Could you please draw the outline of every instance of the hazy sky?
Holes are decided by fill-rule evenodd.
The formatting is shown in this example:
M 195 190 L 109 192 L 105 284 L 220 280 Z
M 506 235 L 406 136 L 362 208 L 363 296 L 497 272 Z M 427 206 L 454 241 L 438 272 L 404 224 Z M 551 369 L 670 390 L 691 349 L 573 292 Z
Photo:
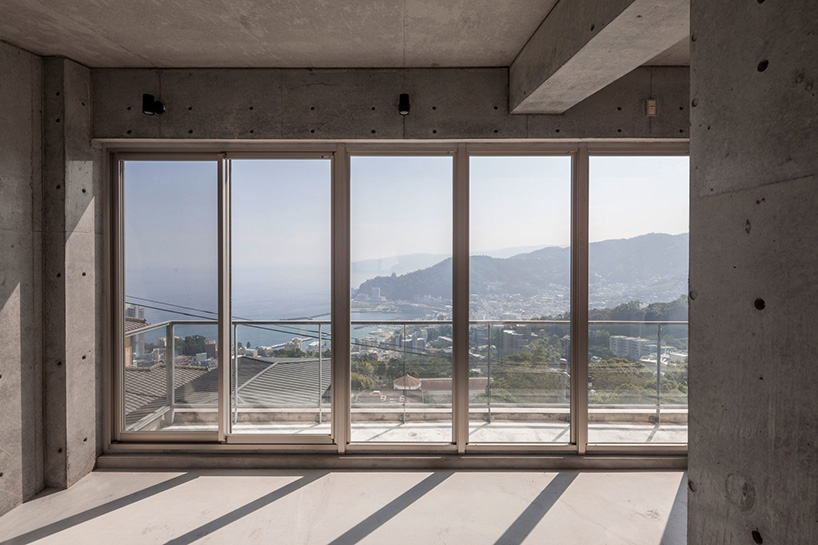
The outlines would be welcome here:
M 312 283 L 323 293 L 329 286 L 331 161 L 327 159 L 303 160 L 235 160 L 232 164 L 233 263 L 235 296 L 252 295 L 256 286 L 272 281 L 295 290 Z M 215 290 L 217 262 L 217 167 L 215 162 L 129 161 L 125 166 L 126 291 L 131 295 L 162 291 L 163 286 L 175 284 L 173 279 L 136 273 L 141 270 L 162 269 Z M 452 156 L 432 157 L 351 157 L 351 259 L 357 261 L 417 253 L 452 254 Z M 570 238 L 570 159 L 566 157 L 472 157 L 470 161 L 471 253 L 523 246 L 569 245 Z M 689 165 L 688 157 L 592 157 L 590 167 L 590 241 L 627 238 L 651 232 L 678 234 L 688 231 Z

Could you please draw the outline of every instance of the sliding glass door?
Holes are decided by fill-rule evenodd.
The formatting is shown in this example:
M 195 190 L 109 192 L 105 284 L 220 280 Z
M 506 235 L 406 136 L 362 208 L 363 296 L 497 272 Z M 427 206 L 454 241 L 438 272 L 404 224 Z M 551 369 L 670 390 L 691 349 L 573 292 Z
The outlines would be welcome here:
M 330 205 L 332 160 L 324 158 L 299 159 L 234 159 L 230 161 L 231 199 L 231 241 L 232 351 L 230 375 L 230 430 L 232 434 L 330 435 L 331 403 L 331 353 L 330 349 L 331 281 L 331 212 Z

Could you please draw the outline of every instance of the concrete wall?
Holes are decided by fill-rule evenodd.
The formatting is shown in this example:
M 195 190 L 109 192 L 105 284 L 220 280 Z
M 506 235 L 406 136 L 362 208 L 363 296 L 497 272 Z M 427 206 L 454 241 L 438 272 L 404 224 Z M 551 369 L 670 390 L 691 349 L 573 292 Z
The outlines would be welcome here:
M 338 70 L 259 69 L 255 70 L 204 69 L 194 70 L 102 69 L 92 71 L 94 99 L 93 135 L 97 138 L 244 139 L 339 139 L 394 140 L 404 139 L 643 138 L 687 138 L 689 129 L 688 106 L 688 68 L 639 68 L 561 115 L 511 115 L 508 110 L 508 70 L 504 68 L 470 69 Z M 141 113 L 141 93 L 151 93 L 165 101 L 168 111 L 160 116 L 146 116 Z M 406 117 L 398 114 L 398 99 L 401 92 L 410 94 L 411 112 Z M 652 97 L 659 101 L 659 116 L 651 118 L 645 115 L 645 100 Z
M 95 160 L 91 145 L 90 114 L 90 70 L 61 58 L 44 59 L 0 42 L 0 166 L 0 515 L 47 486 L 65 489 L 92 469 L 101 446 L 97 431 L 101 425 L 102 284 L 95 280 L 102 277 L 102 211 L 95 205 L 102 181 L 99 157 Z
M 691 90 L 691 241 L 689 501 L 689 542 L 693 545 L 740 544 L 818 544 L 818 257 L 818 27 L 818 4 L 813 0 L 722 2 L 694 0 L 691 6 L 692 55 Z
M 44 347 L 43 361 L 45 436 L 44 462 L 46 486 L 69 487 L 94 468 L 97 450 L 97 390 L 100 372 L 96 362 L 101 362 L 102 308 L 99 304 L 97 278 L 102 279 L 101 228 L 101 210 L 96 206 L 101 180 L 94 180 L 94 158 L 91 142 L 91 120 L 90 70 L 70 60 L 55 57 L 44 59 L 43 76 L 43 221 Z
M 41 268 L 42 229 L 41 202 L 41 58 L 5 44 L 0 43 L 0 172 L 0 515 L 41 490 L 43 481 L 42 454 L 42 395 L 41 364 L 42 359 Z

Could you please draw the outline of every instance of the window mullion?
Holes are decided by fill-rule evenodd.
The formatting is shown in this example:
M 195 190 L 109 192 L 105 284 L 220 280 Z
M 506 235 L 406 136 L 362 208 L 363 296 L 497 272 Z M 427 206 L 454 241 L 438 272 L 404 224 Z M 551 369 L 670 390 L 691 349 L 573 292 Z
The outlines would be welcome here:
M 579 454 L 585 454 L 588 434 L 588 271 L 589 231 L 588 214 L 589 182 L 589 157 L 586 145 L 580 145 L 573 159 L 572 193 L 571 266 L 571 388 L 571 436 Z

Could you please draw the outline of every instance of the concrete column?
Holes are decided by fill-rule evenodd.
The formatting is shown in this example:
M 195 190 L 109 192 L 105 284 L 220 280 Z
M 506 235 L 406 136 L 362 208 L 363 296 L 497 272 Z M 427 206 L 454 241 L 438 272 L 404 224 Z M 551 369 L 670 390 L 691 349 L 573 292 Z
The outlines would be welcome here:
M 42 472 L 41 323 L 41 197 L 41 58 L 6 44 L 0 43 L 0 129 L 0 515 L 18 505 L 42 488 L 43 476 Z
M 43 358 L 45 437 L 44 462 L 46 486 L 63 488 L 73 484 L 93 468 L 97 452 L 98 374 L 96 366 L 100 343 L 98 332 L 101 316 L 96 280 L 102 258 L 99 248 L 101 226 L 95 196 L 93 153 L 90 140 L 90 70 L 76 63 L 62 58 L 45 58 L 43 70 L 43 223 L 44 227 L 43 282 L 44 353 Z
M 689 518 L 688 538 L 690 545 L 818 543 L 818 240 L 818 14 L 818 4 L 813 0 L 721 2 L 695 0 L 691 1 L 691 190 Z

